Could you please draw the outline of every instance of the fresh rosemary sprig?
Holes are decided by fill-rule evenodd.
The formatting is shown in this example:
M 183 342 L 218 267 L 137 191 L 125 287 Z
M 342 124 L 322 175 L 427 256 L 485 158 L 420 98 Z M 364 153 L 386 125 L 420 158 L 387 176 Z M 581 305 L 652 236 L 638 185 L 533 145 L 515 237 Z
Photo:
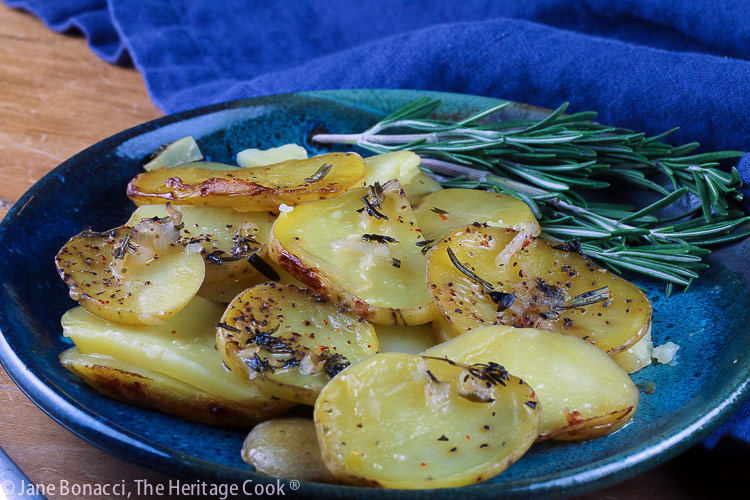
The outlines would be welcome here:
M 566 115 L 567 102 L 541 120 L 491 122 L 486 118 L 510 104 L 503 102 L 455 122 L 430 119 L 441 101 L 425 97 L 407 104 L 360 134 L 317 134 L 312 139 L 320 143 L 354 144 L 377 153 L 407 149 L 420 154 L 422 170 L 440 177 L 442 186 L 483 189 L 508 194 L 526 202 L 540 222 L 545 238 L 572 242 L 588 257 L 618 273 L 625 269 L 666 281 L 669 294 L 673 284 L 687 287 L 707 265 L 702 258 L 710 252 L 707 246 L 738 240 L 750 235 L 746 226 L 750 218 L 734 207 L 742 197 L 740 175 L 734 167 L 729 173 L 719 169 L 720 161 L 741 156 L 739 150 L 691 155 L 699 146 L 697 142 L 674 147 L 661 141 L 677 128 L 654 137 L 593 122 L 596 112 L 583 112 Z M 614 185 L 621 186 L 623 182 L 653 192 L 656 200 L 642 207 L 593 201 L 592 193 Z M 674 212 L 685 196 L 695 196 L 696 203 L 676 215 L 664 216 L 666 207 Z

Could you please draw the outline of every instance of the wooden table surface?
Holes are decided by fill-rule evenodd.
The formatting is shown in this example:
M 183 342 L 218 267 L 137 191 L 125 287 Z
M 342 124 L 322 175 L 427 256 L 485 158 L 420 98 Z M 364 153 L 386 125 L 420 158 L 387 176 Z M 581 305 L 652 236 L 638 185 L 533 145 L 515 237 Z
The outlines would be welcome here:
M 163 115 L 149 99 L 140 75 L 133 69 L 109 65 L 92 54 L 81 35 L 60 35 L 49 30 L 35 18 L 0 4 L 0 219 L 29 187 L 47 172 L 75 153 L 119 131 Z M 35 484 L 48 485 L 65 481 L 82 484 L 114 484 L 125 481 L 133 499 L 152 497 L 137 494 L 134 480 L 145 479 L 152 483 L 166 483 L 170 478 L 138 466 L 121 461 L 90 445 L 60 426 L 35 406 L 16 386 L 0 367 L 0 445 Z M 588 495 L 587 499 L 678 499 L 699 497 L 706 486 L 695 471 L 709 462 L 700 449 L 693 449 L 675 460 L 610 488 Z M 71 496 L 50 495 L 50 498 L 75 498 Z M 93 497 L 98 499 L 117 498 L 104 495 Z

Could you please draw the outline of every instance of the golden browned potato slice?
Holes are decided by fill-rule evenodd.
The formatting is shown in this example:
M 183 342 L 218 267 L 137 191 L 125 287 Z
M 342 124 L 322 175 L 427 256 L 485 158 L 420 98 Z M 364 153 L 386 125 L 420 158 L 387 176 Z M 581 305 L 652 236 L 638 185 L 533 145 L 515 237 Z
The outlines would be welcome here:
M 366 169 L 362 158 L 354 153 L 329 153 L 304 160 L 291 160 L 264 167 L 219 170 L 177 167 L 141 173 L 128 184 L 127 195 L 138 205 L 166 203 L 226 207 L 241 211 L 258 211 L 277 210 L 281 204 L 294 205 L 314 200 L 336 196 L 360 184 L 364 178 Z
M 428 277 L 435 300 L 456 333 L 460 334 L 470 329 L 495 324 L 541 328 L 580 337 L 591 342 L 610 354 L 622 351 L 633 345 L 648 331 L 651 321 L 651 305 L 644 293 L 636 286 L 596 266 L 573 250 L 532 236 L 528 233 L 476 224 L 455 230 L 432 249 L 429 260 Z
M 135 405 L 152 409 L 188 420 L 217 426 L 235 428 L 248 428 L 266 418 L 266 410 L 262 405 L 255 402 L 247 406 L 210 393 L 159 372 L 147 369 L 106 356 L 94 354 L 89 355 L 80 353 L 76 346 L 63 352 L 60 356 L 61 364 L 82 379 L 86 383 L 107 396 Z
M 178 243 L 179 233 L 170 219 L 146 221 L 136 227 L 124 226 L 102 233 L 86 230 L 70 239 L 56 256 L 57 271 L 70 289 L 70 296 L 89 311 L 103 319 L 131 325 L 158 325 L 181 310 L 199 290 L 204 277 L 205 267 L 198 249 Z
M 223 308 L 197 295 L 182 311 L 159 326 L 126 326 L 105 321 L 78 307 L 66 312 L 62 319 L 63 334 L 72 340 L 82 353 L 103 355 L 169 376 L 203 391 L 257 410 L 265 419 L 281 415 L 293 405 L 289 403 L 268 398 L 253 386 L 227 369 L 215 347 L 216 325 L 221 316 Z
M 251 382 L 266 394 L 280 399 L 312 405 L 319 392 L 330 378 L 350 364 L 376 353 L 378 349 L 378 342 L 372 325 L 318 296 L 308 289 L 268 282 L 246 290 L 230 303 L 222 318 L 216 333 L 216 345 L 226 364 L 235 372 Z
M 496 364 L 460 367 L 450 362 L 400 353 L 380 353 L 350 367 L 332 379 L 320 394 L 315 406 L 314 417 L 324 461 L 333 475 L 348 483 L 407 489 L 452 487 L 475 483 L 491 478 L 511 465 L 527 450 L 537 436 L 540 410 L 531 388 Z
M 627 349 L 616 354 L 612 357 L 619 366 L 624 369 L 627 373 L 631 374 L 636 372 L 652 363 L 652 354 L 654 348 L 650 329 L 637 343 Z
M 439 182 L 423 172 L 419 172 L 409 183 L 403 186 L 407 199 L 413 207 L 418 205 L 419 202 L 428 194 L 443 189 Z
M 402 186 L 409 184 L 419 173 L 420 158 L 414 153 L 410 151 L 398 151 L 394 152 L 376 155 L 365 158 L 365 162 L 367 173 L 362 186 L 373 185 L 377 182 L 383 185 L 389 181 L 395 179 L 399 180 Z
M 276 277 L 266 269 L 270 266 L 266 259 L 271 227 L 277 216 L 272 212 L 239 212 L 226 208 L 191 206 L 182 206 L 169 209 L 171 213 L 181 219 L 180 237 L 183 243 L 196 242 L 201 245 L 201 253 L 204 257 L 206 273 L 199 294 L 209 299 L 227 303 L 243 290 L 249 287 Z M 145 219 L 167 217 L 167 205 L 145 205 L 137 208 L 128 221 L 127 225 L 134 225 Z
M 437 344 L 438 342 L 435 337 L 432 324 L 426 324 L 414 326 L 394 325 L 374 325 L 379 345 L 379 352 L 401 352 L 411 354 L 417 354 Z
M 627 374 L 613 359 L 591 344 L 580 339 L 550 331 L 504 326 L 490 326 L 470 331 L 450 341 L 427 350 L 423 354 L 471 364 L 495 361 L 526 382 L 535 390 L 542 408 L 539 440 L 547 439 L 580 440 L 603 436 L 620 428 L 628 422 L 635 413 L 639 399 L 639 391 Z
M 422 253 L 424 241 L 416 224 L 410 207 L 398 182 L 394 180 L 379 189 L 375 187 L 355 189 L 336 198 L 314 202 L 295 207 L 292 211 L 281 214 L 273 226 L 270 256 L 284 269 L 320 294 L 374 323 L 415 325 L 431 321 L 437 315 L 425 278 L 426 256 Z
M 242 459 L 261 473 L 278 477 L 303 481 L 312 481 L 330 483 L 339 482 L 327 469 L 322 459 L 313 420 L 309 418 L 293 417 L 286 417 L 266 421 L 254 427 L 245 439 L 242 449 Z
M 512 228 L 519 224 L 525 224 L 533 235 L 537 236 L 540 231 L 539 224 L 526 203 L 507 195 L 486 191 L 470 189 L 446 189 L 426 195 L 414 210 L 418 226 L 422 229 L 424 237 L 429 240 L 439 240 L 455 229 L 475 222 L 486 223 L 495 227 Z

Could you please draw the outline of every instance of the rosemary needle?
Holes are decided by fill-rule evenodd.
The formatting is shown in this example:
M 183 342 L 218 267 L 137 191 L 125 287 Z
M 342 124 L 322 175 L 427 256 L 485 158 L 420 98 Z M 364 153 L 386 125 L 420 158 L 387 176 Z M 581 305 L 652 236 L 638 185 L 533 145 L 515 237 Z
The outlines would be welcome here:
M 733 207 L 742 199 L 740 175 L 734 167 L 729 172 L 719 169 L 720 161 L 741 156 L 743 152 L 731 151 L 693 154 L 699 143 L 674 146 L 661 142 L 677 128 L 654 137 L 593 122 L 596 112 L 585 112 L 566 115 L 567 102 L 541 120 L 487 121 L 488 117 L 510 104 L 503 102 L 456 121 L 447 121 L 430 118 L 440 105 L 440 100 L 424 97 L 405 105 L 360 134 L 317 134 L 312 140 L 321 143 L 354 144 L 377 154 L 406 149 L 419 154 L 423 171 L 441 176 L 443 187 L 483 189 L 511 195 L 527 203 L 541 224 L 544 238 L 572 242 L 588 257 L 618 273 L 625 269 L 668 282 L 668 292 L 674 284 L 687 287 L 707 265 L 702 259 L 710 251 L 704 247 L 737 240 L 750 235 L 747 227 L 750 217 Z M 623 183 L 652 192 L 654 200 L 639 207 L 598 203 L 591 200 L 590 193 Z M 684 204 L 685 196 L 698 198 L 694 208 L 681 210 L 678 216 L 663 216 L 664 209 L 674 209 Z

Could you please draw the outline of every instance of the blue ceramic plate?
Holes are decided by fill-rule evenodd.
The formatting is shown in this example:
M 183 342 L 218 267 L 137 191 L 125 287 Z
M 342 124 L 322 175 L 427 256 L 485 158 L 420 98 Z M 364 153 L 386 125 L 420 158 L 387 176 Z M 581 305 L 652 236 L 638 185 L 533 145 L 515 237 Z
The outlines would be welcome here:
M 146 157 L 160 145 L 192 134 L 209 160 L 233 163 L 235 152 L 248 147 L 269 147 L 291 142 L 304 144 L 315 152 L 321 151 L 308 138 L 317 131 L 360 132 L 388 112 L 424 94 L 443 99 L 441 111 L 446 117 L 464 115 L 498 101 L 478 97 L 410 91 L 361 90 L 302 93 L 236 101 L 171 115 L 136 127 L 105 140 L 76 155 L 45 176 L 20 199 L 0 225 L 0 330 L 0 357 L 7 372 L 38 406 L 74 433 L 118 457 L 175 476 L 219 482 L 269 481 L 251 470 L 239 459 L 243 435 L 187 422 L 110 400 L 90 389 L 58 364 L 58 354 L 69 346 L 61 335 L 60 316 L 74 305 L 55 270 L 53 257 L 66 240 L 86 227 L 105 230 L 127 221 L 133 207 L 125 195 L 125 185 L 140 169 Z M 633 422 L 614 435 L 580 444 L 547 442 L 535 446 L 514 466 L 489 482 L 463 488 L 472 498 L 507 496 L 554 496 L 580 494 L 625 479 L 676 455 L 709 433 L 742 402 L 750 376 L 750 292 L 750 274 L 742 264 L 750 253 L 746 242 L 715 252 L 712 266 L 688 292 L 664 298 L 662 285 L 642 282 L 654 304 L 653 336 L 657 345 L 671 340 L 682 347 L 672 365 L 650 366 L 635 375 L 635 382 L 654 381 L 657 389 L 650 395 L 642 394 L 641 403 Z M 376 498 L 384 494 L 381 490 L 303 483 L 298 493 L 314 497 Z M 401 491 L 388 491 L 389 498 L 445 498 L 455 496 L 457 490 Z M 519 104 L 502 111 L 505 119 L 543 116 L 544 110 Z

